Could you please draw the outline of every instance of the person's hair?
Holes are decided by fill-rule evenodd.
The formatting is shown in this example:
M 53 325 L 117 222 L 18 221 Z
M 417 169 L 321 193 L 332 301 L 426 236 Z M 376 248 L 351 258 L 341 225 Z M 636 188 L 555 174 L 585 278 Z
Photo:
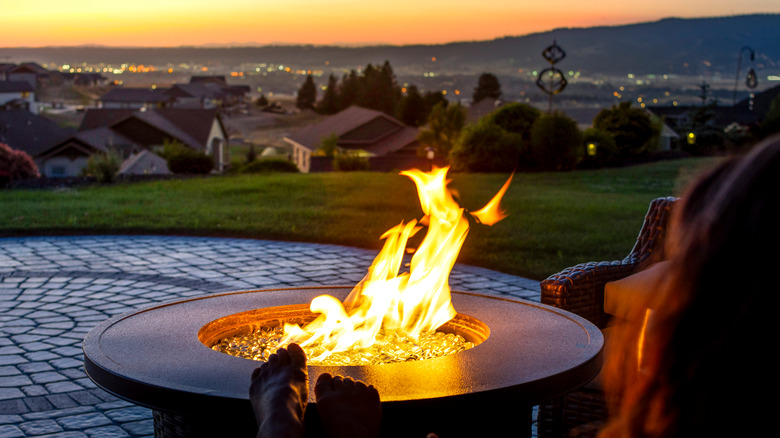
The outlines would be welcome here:
M 646 306 L 652 310 L 646 324 L 642 324 L 646 311 L 639 307 L 630 323 L 615 334 L 607 351 L 604 378 L 610 410 L 610 420 L 601 433 L 602 437 L 752 436 L 766 432 L 772 418 L 769 414 L 775 403 L 763 400 L 762 393 L 775 390 L 778 373 L 770 358 L 777 347 L 774 321 L 780 292 L 775 273 L 777 265 L 775 252 L 780 241 L 780 135 L 761 142 L 742 158 L 725 161 L 689 187 L 675 207 L 666 246 L 667 272 Z

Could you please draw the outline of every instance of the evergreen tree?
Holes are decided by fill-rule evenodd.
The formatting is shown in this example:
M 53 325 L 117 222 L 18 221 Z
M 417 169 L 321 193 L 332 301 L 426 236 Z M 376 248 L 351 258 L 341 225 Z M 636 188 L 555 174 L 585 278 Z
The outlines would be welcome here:
M 317 107 L 318 112 L 324 114 L 336 114 L 339 110 L 339 101 L 337 80 L 332 73 L 329 77 L 328 84 L 322 99 L 319 103 Z
M 427 116 L 424 99 L 415 85 L 410 85 L 407 89 L 406 96 L 401 100 L 400 115 L 400 119 L 404 124 L 417 127 L 424 124 Z
M 474 90 L 472 97 L 472 102 L 476 103 L 486 98 L 498 99 L 502 93 L 500 84 L 497 77 L 490 73 L 484 73 L 479 77 L 477 86 Z
M 299 90 L 297 95 L 296 102 L 296 106 L 301 109 L 314 109 L 314 105 L 316 101 L 317 91 L 312 76 L 308 75 L 306 80 Z
M 339 89 L 338 104 L 339 111 L 348 108 L 349 106 L 358 104 L 362 94 L 362 89 L 363 87 L 361 79 L 355 70 L 351 70 L 349 75 L 344 75 L 342 79 L 342 83 Z

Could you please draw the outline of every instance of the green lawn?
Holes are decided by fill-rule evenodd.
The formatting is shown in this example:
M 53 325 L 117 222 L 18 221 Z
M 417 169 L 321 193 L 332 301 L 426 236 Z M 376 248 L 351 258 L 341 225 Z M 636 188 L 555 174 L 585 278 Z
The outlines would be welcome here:
M 421 213 L 413 182 L 394 173 L 353 173 L 244 175 L 154 182 L 60 190 L 0 190 L 0 235 L 11 236 L 34 234 L 108 234 L 131 233 L 206 235 L 332 243 L 376 249 L 382 247 L 378 236 L 401 221 L 420 217 Z M 561 173 L 517 174 L 507 193 L 504 205 L 511 216 L 491 227 L 474 225 L 459 258 L 461 262 L 537 279 L 541 279 L 567 266 L 586 261 L 620 259 L 631 249 L 650 200 L 660 196 L 676 195 L 684 184 L 699 170 L 713 164 L 713 159 L 687 159 L 661 162 L 627 168 Z M 508 174 L 452 174 L 450 187 L 456 190 L 463 206 L 468 209 L 478 209 L 501 187 Z

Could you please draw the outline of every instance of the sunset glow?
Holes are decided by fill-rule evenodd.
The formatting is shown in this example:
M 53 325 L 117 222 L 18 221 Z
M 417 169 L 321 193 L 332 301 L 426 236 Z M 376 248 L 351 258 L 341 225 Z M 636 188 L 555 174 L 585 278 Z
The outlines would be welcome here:
M 3 24 L 0 28 L 0 47 L 36 46 L 59 46 L 93 44 L 112 46 L 169 46 L 215 44 L 261 44 L 284 43 L 323 44 L 369 44 L 378 43 L 403 44 L 482 40 L 533 33 L 561 27 L 581 27 L 625 24 L 671 17 L 697 17 L 780 12 L 780 3 L 775 0 L 749 0 L 738 3 L 722 0 L 681 2 L 668 0 L 641 3 L 610 0 L 591 2 L 564 0 L 552 3 L 509 0 L 488 0 L 477 2 L 462 0 L 432 0 L 424 2 L 404 0 L 389 2 L 298 0 L 271 1 L 239 0 L 216 2 L 209 0 L 138 0 L 122 3 L 112 3 L 101 0 L 29 0 L 3 5 Z

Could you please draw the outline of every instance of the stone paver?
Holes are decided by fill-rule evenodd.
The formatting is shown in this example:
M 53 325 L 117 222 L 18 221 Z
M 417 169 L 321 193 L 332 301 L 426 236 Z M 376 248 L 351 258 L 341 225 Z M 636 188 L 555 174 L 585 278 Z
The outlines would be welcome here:
M 100 322 L 114 315 L 176 299 L 232 290 L 324 285 L 355 285 L 363 276 L 377 252 L 341 246 L 240 239 L 152 236 L 0 237 L 0 438 L 23 437 L 153 437 L 152 411 L 121 400 L 96 387 L 84 373 L 81 343 L 87 332 Z M 539 301 L 539 282 L 480 268 L 457 264 L 449 278 L 452 289 Z

